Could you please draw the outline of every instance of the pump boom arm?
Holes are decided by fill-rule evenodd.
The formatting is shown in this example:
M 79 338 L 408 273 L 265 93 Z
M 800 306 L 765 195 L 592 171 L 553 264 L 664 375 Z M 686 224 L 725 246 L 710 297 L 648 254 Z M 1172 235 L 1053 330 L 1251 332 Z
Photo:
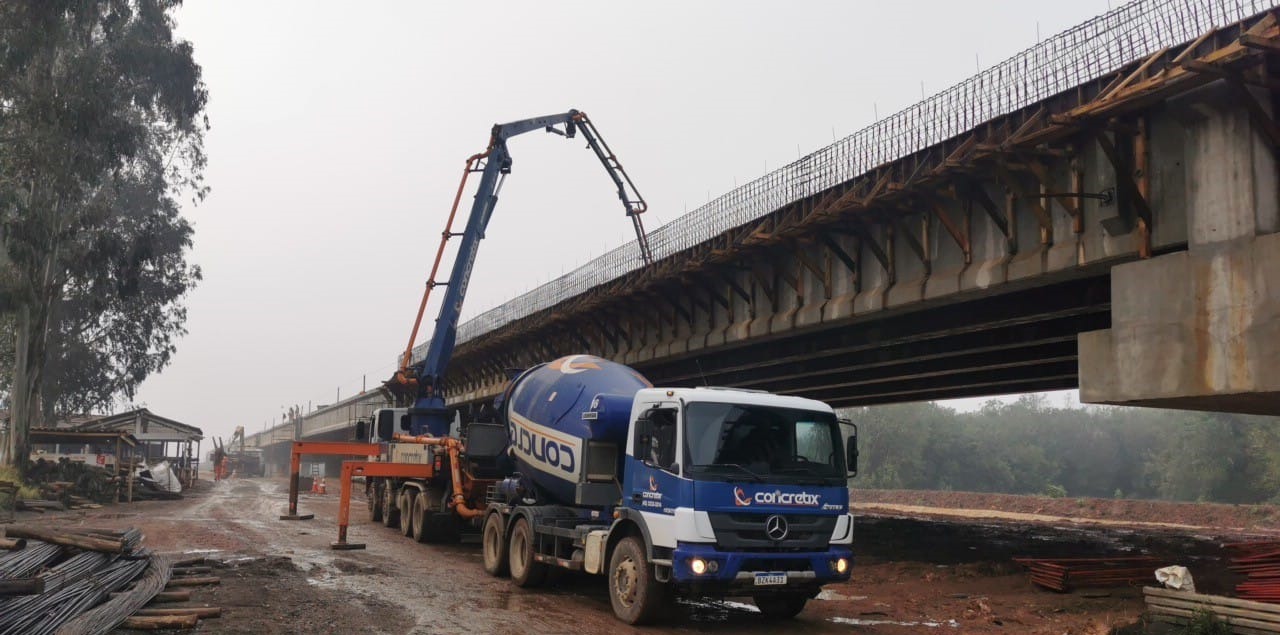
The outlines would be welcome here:
M 563 113 L 494 125 L 488 147 L 484 152 L 468 158 L 426 285 L 423 296 L 399 370 L 386 386 L 393 394 L 405 395 L 412 392 L 416 402 L 410 412 L 411 433 L 417 435 L 426 433 L 441 436 L 448 433 L 450 421 L 443 394 L 444 376 L 455 345 L 458 322 L 478 248 L 491 217 L 505 177 L 510 171 L 512 162 L 507 145 L 509 138 L 540 129 L 572 139 L 580 131 L 618 189 L 618 195 L 635 230 L 641 257 L 645 265 L 652 264 L 652 256 L 640 217 L 648 207 L 622 166 L 586 115 L 576 109 Z M 412 352 L 432 289 L 439 286 L 446 288 L 426 355 L 418 364 L 412 364 Z M 473 171 L 481 174 L 472 206 L 463 232 L 453 232 L 453 225 L 468 178 Z M 447 242 L 454 237 L 461 238 L 449 278 L 443 282 L 436 279 Z

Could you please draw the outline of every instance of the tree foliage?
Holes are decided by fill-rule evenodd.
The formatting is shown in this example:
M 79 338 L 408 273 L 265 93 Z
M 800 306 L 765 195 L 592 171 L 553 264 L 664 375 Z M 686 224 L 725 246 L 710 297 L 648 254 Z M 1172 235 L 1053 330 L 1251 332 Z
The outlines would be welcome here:
M 26 453 L 25 432 L 44 412 L 59 405 L 82 406 L 130 393 L 145 376 L 167 363 L 184 316 L 180 300 L 200 274 L 184 262 L 192 230 L 177 214 L 177 199 L 187 193 L 202 196 L 204 109 L 207 98 L 189 43 L 174 39 L 171 12 L 181 3 L 175 0 L 30 0 L 0 3 L 0 309 L 12 322 L 10 462 L 20 463 Z
M 859 425 L 862 450 L 861 476 L 853 482 L 859 487 L 894 489 L 925 489 L 1101 497 L 1153 498 L 1238 503 L 1276 501 L 1280 475 L 1280 419 L 1264 417 L 1184 411 L 1102 407 L 1055 408 L 1031 394 L 1009 405 L 993 401 L 977 412 L 959 412 L 930 402 L 857 409 L 845 414 Z

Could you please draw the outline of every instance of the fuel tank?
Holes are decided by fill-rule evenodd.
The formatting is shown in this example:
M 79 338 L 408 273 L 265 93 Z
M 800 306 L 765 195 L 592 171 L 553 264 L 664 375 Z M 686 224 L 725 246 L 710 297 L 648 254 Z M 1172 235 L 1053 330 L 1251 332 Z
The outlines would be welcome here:
M 537 485 L 540 491 L 563 503 L 582 505 L 606 504 L 621 477 L 618 471 L 627 436 L 631 408 L 636 392 L 652 384 L 635 369 L 590 355 L 572 355 L 533 367 L 516 377 L 505 392 L 500 410 L 510 440 L 510 451 L 519 472 Z

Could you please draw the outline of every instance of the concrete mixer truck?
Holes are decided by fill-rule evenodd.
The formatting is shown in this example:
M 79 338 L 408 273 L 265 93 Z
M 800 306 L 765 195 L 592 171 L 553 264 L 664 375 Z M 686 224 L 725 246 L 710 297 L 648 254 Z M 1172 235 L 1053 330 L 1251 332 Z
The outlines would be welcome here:
M 829 405 L 812 400 L 753 391 L 713 388 L 655 388 L 634 369 L 589 355 L 572 355 L 519 373 L 498 401 L 499 425 L 472 423 L 464 437 L 465 451 L 445 457 L 447 442 L 423 445 L 436 437 L 414 437 L 395 430 L 409 425 L 402 409 L 382 409 L 376 435 L 388 444 L 390 457 L 471 466 L 459 472 L 453 510 L 426 517 L 428 531 L 453 538 L 465 525 L 481 529 L 484 570 L 526 588 L 541 585 L 554 567 L 605 576 L 614 613 L 626 623 L 641 624 L 654 620 L 668 602 L 678 597 L 751 596 L 766 617 L 794 617 L 825 583 L 849 579 L 853 555 L 847 479 L 857 471 L 856 428 L 839 422 Z M 447 508 L 451 494 L 418 479 L 385 480 L 380 503 L 403 514 L 428 490 Z M 479 465 L 498 466 L 500 473 L 468 474 Z M 402 527 L 425 521 L 416 512 Z

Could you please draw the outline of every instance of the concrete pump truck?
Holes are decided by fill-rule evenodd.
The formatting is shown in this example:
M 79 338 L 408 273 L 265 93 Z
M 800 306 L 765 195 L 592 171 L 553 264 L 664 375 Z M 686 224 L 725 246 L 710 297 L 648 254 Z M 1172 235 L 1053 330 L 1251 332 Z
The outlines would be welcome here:
M 634 227 L 644 264 L 653 261 L 640 218 L 646 207 L 624 170 L 583 112 L 574 111 L 494 126 L 487 151 L 469 158 L 398 373 L 385 384 L 402 406 L 377 410 L 364 428 L 377 450 L 376 460 L 344 463 L 338 548 L 345 547 L 351 474 L 364 474 L 371 518 L 425 542 L 456 540 L 463 531 L 480 531 L 485 571 L 527 588 L 542 584 L 553 567 L 604 576 L 616 617 L 630 624 L 650 623 L 676 597 L 750 596 L 767 617 L 794 617 L 825 583 L 848 579 L 852 562 L 853 517 L 849 512 L 848 478 L 857 473 L 856 428 L 838 421 L 831 407 L 818 401 L 754 391 L 711 388 L 654 387 L 636 370 L 592 355 L 572 355 L 538 365 L 517 374 L 494 403 L 495 421 L 461 422 L 447 403 L 445 377 L 474 259 L 511 162 L 507 140 L 539 128 L 571 139 L 580 132 L 612 178 Z M 431 290 L 440 285 L 446 290 L 425 356 L 414 363 L 412 349 Z M 468 174 L 482 173 L 464 231 L 455 233 L 452 227 Z M 448 240 L 462 238 L 448 280 L 435 278 Z

